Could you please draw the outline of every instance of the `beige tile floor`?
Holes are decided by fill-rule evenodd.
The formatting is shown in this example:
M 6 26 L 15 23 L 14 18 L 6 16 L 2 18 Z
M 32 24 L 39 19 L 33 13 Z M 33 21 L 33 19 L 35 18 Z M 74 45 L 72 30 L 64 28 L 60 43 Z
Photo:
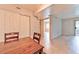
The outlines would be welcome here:
M 43 39 L 42 38 L 41 43 L 45 48 L 44 47 L 44 52 L 46 52 L 48 54 L 76 54 L 74 53 L 78 54 L 79 52 L 79 36 L 63 36 L 59 37 L 55 39 L 47 40 L 49 39 Z

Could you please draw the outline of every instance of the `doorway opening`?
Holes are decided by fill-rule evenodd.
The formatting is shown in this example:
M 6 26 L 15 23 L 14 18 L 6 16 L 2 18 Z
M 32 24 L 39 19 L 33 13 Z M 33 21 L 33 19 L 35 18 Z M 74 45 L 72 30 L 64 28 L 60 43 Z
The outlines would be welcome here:
M 75 36 L 79 36 L 79 21 L 75 21 Z
M 44 21 L 44 28 L 43 26 L 44 30 L 44 40 L 46 45 L 48 45 L 50 42 L 50 18 L 46 19 Z

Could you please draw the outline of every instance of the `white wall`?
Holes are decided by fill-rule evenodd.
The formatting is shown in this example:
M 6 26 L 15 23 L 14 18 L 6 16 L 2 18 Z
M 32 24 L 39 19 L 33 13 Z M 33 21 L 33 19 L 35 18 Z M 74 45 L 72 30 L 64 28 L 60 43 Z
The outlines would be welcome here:
M 61 25 L 62 27 L 62 22 L 61 18 L 60 18 L 53 14 L 53 13 L 57 11 L 55 9 L 53 12 L 53 8 L 52 10 L 53 6 L 51 6 L 47 8 L 41 12 L 39 13 L 41 14 L 43 19 L 49 17 L 51 20 L 51 25 L 50 23 L 51 28 L 51 32 L 49 33 L 51 33 L 50 38 L 53 39 L 57 37 L 61 36 L 62 32 L 62 28 Z M 40 23 L 42 23 L 41 26 L 41 32 L 43 35 L 44 30 L 43 32 L 43 21 Z M 49 16 L 50 15 L 52 16 Z
M 54 38 L 62 34 L 63 35 L 74 35 L 74 22 L 75 20 L 79 20 L 79 18 L 75 18 L 76 17 L 78 16 L 79 17 L 79 5 L 70 4 L 72 5 L 68 4 L 55 4 L 51 6 L 40 12 L 39 14 L 43 16 L 39 16 L 42 18 L 45 18 L 49 16 L 50 15 L 52 15 L 51 18 L 52 16 L 51 21 L 51 29 L 52 27 L 51 32 L 51 37 Z M 68 19 L 60 20 L 63 18 L 67 18 Z M 41 27 L 43 28 L 43 22 Z M 53 18 L 56 17 L 57 17 L 57 19 Z M 43 32 L 43 30 L 40 31 Z M 73 16 L 74 18 L 72 18 Z
M 53 39 L 58 37 L 62 35 L 62 20 L 60 18 L 56 18 L 52 16 L 50 18 L 50 31 L 51 29 L 50 34 L 50 38 Z M 44 24 L 42 20 L 41 26 L 41 30 L 42 36 L 44 33 L 43 34 L 44 31 Z M 43 35 L 43 37 L 44 37 L 44 36 Z
M 26 13 L 27 15 L 30 15 L 30 22 L 29 22 L 29 17 L 28 16 L 23 16 L 19 14 L 18 12 L 17 13 L 12 11 L 9 11 L 9 10 L 7 11 L 7 10 L 2 10 L 2 9 L 0 9 L 0 42 L 3 42 L 4 41 L 4 33 L 6 33 L 6 32 L 19 32 L 20 35 L 20 38 L 29 36 L 31 34 L 32 37 L 34 32 L 40 32 L 39 28 L 40 29 L 40 27 L 39 27 L 39 22 L 32 16 L 32 13 L 29 12 L 27 10 Z M 30 27 L 31 24 L 31 27 Z M 28 14 L 27 13 L 28 13 Z M 29 24 L 30 23 L 30 24 Z M 30 32 L 31 31 L 31 32 Z
M 74 33 L 75 20 L 79 20 L 79 18 L 75 17 L 76 18 L 71 18 L 63 19 L 62 26 L 62 35 L 70 35 L 70 36 L 74 35 L 75 31 Z
M 52 16 L 51 19 L 52 20 L 51 25 L 51 31 L 52 33 L 51 34 L 53 39 L 58 37 L 61 36 L 62 32 L 62 22 L 60 18 L 56 18 Z
M 4 41 L 4 33 L 15 32 L 19 32 L 20 38 L 24 37 L 29 36 L 29 17 L 27 17 L 20 15 L 16 13 L 8 12 L 9 11 L 0 10 L 0 28 L 1 26 L 0 33 L 0 42 L 3 41 Z
M 34 32 L 40 33 L 40 25 L 39 20 L 32 16 L 31 19 L 31 37 L 33 37 Z
M 63 20 L 62 25 L 62 35 L 74 35 L 74 21 L 71 19 L 67 19 L 69 20 Z

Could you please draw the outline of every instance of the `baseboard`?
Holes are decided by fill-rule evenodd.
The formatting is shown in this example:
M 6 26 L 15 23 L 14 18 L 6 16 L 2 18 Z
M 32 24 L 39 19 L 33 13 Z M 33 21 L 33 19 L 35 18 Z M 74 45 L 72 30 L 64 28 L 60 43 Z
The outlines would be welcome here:
M 55 39 L 61 37 L 63 35 L 60 35 L 54 38 L 50 38 L 52 39 Z

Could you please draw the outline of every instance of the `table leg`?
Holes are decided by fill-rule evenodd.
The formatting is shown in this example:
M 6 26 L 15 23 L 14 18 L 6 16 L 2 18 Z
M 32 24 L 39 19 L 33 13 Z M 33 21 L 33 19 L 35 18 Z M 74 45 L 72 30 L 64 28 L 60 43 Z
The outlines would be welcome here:
M 43 50 L 43 47 L 39 52 L 39 54 L 42 54 Z

